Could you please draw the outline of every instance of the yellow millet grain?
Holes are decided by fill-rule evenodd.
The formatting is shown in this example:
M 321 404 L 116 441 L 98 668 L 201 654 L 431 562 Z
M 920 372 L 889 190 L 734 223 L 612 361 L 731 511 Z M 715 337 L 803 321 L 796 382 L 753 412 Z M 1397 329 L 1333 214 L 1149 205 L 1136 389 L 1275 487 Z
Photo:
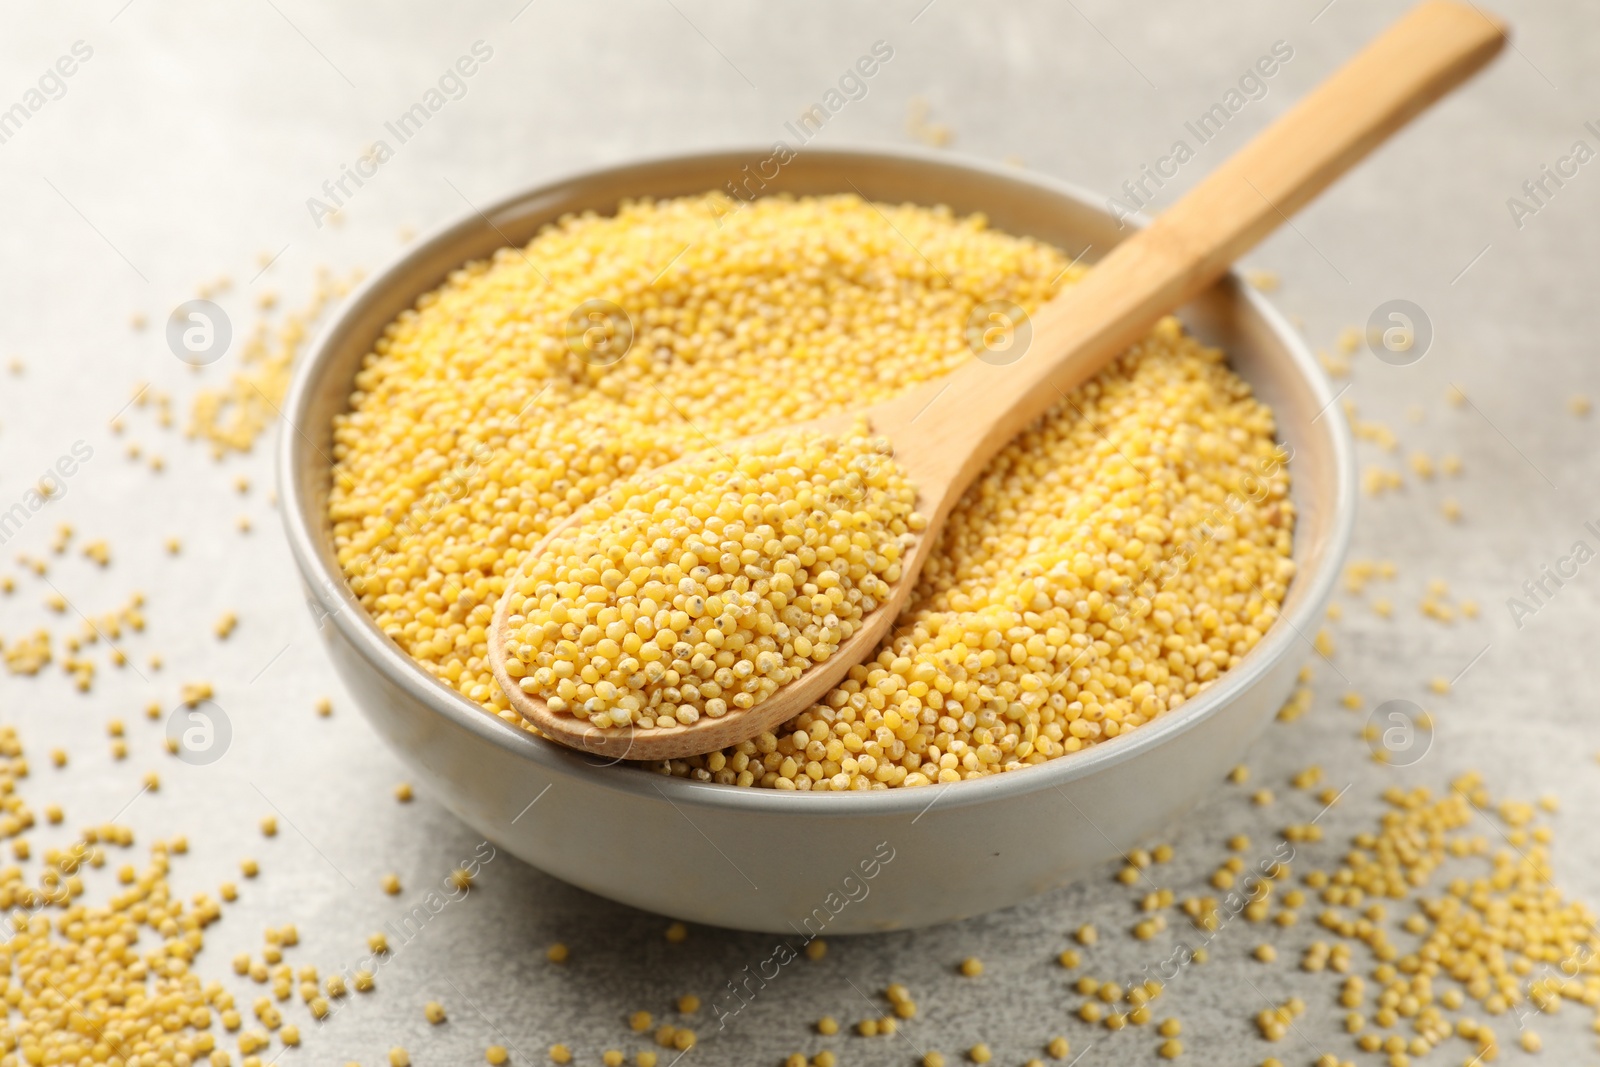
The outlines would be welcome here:
M 841 436 L 795 433 L 773 435 L 696 456 L 660 471 L 623 479 L 587 508 L 579 525 L 553 539 L 509 592 L 507 671 L 527 694 L 541 696 L 552 711 L 586 719 L 596 726 L 671 727 L 754 707 L 815 664 L 825 662 L 887 596 L 900 577 L 902 557 L 926 523 L 913 510 L 916 492 L 893 459 L 890 442 L 858 433 Z
M 215 1048 L 215 1035 L 206 1032 L 218 1015 L 232 1007 L 232 997 L 217 983 L 205 983 L 189 966 L 203 946 L 204 930 L 221 916 L 220 904 L 203 892 L 189 905 L 168 885 L 171 845 L 153 844 L 148 865 L 119 880 L 121 888 L 93 903 L 81 898 L 85 887 L 76 873 L 83 862 L 98 867 L 105 861 L 97 842 L 128 848 L 134 839 L 127 828 L 108 824 L 86 832 L 59 854 L 52 848 L 44 858 L 62 880 L 39 891 L 22 884 L 14 867 L 1 880 L 9 909 L 4 951 L 0 953 L 0 988 L 4 989 L 7 1012 L 0 1018 L 0 1045 L 7 1063 L 62 1064 L 148 1056 L 151 1063 L 201 1059 Z M 0 788 L 10 834 L 35 821 L 32 810 L 15 790 L 16 780 L 28 774 L 15 728 L 0 725 Z
M 883 400 L 972 359 L 967 320 L 983 301 L 1007 300 L 1031 311 L 1082 273 L 1059 251 L 938 209 L 867 204 L 855 196 L 758 200 L 733 212 L 718 196 L 622 204 L 615 217 L 568 217 L 518 249 L 463 267 L 389 326 L 358 374 L 349 412 L 335 419 L 330 513 L 338 558 L 357 595 L 382 630 L 445 684 L 515 722 L 487 667 L 486 628 L 509 577 L 550 527 L 623 480 L 716 442 Z M 779 729 L 734 748 L 661 768 L 708 782 L 787 789 L 872 789 L 978 777 L 1062 756 L 1141 725 L 1193 698 L 1245 655 L 1275 619 L 1289 578 L 1293 511 L 1271 414 L 1223 362 L 1168 318 L 1106 371 L 1065 399 L 997 457 L 958 504 L 890 641 L 822 701 Z M 614 301 L 627 315 L 588 314 L 595 298 Z
M 289 312 L 273 323 L 262 316 L 240 340 L 235 370 L 225 387 L 200 389 L 194 396 L 186 436 L 209 443 L 214 458 L 220 459 L 229 452 L 248 453 L 264 432 L 275 425 L 288 387 L 293 363 L 323 311 L 359 280 L 359 274 L 337 280 L 319 269 L 314 294 L 302 308 Z M 160 470 L 159 458 L 152 463 Z

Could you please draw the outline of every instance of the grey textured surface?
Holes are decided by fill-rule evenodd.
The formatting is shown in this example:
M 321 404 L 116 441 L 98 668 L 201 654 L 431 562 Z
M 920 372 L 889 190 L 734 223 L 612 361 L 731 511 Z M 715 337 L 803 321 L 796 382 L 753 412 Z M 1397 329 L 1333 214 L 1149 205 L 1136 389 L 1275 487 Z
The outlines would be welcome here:
M 183 831 L 193 846 L 173 874 L 182 895 L 213 886 L 253 854 L 264 870 L 209 935 L 199 969 L 222 978 L 233 953 L 258 947 L 263 925 L 297 922 L 303 943 L 289 958 L 333 969 L 362 957 L 365 934 L 399 918 L 479 843 L 425 795 L 402 807 L 389 794 L 404 772 L 340 695 L 315 643 L 268 499 L 270 449 L 222 464 L 136 408 L 121 439 L 107 427 L 140 380 L 172 393 L 180 425 L 195 387 L 222 382 L 235 356 L 194 375 L 166 350 L 159 327 L 170 309 L 220 273 L 236 282 L 222 300 L 242 333 L 260 289 L 302 300 L 318 265 L 374 267 L 395 250 L 399 227 L 428 228 L 506 190 L 578 168 L 698 146 L 768 143 L 880 38 L 895 56 L 824 129 L 825 144 L 905 142 L 908 100 L 923 95 L 962 153 L 1024 164 L 1108 192 L 1152 162 L 1274 42 L 1289 41 L 1295 56 L 1156 200 L 1156 209 L 1274 116 L 1402 8 L 1370 0 L 1190 5 L 892 3 L 741 6 L 682 0 L 583 5 L 544 0 L 374 7 L 266 0 L 230 5 L 110 0 L 74 7 L 12 4 L 0 18 L 0 108 L 10 107 L 79 39 L 94 55 L 0 149 L 4 220 L 0 360 L 22 359 L 22 375 L 0 374 L 0 511 L 79 440 L 94 450 L 62 496 L 5 541 L 0 573 L 18 573 L 18 592 L 0 600 L 0 637 L 11 638 L 147 594 L 149 630 L 124 642 L 135 666 L 102 669 L 92 693 L 79 695 L 55 667 L 33 680 L 0 674 L 0 717 L 18 726 L 36 769 L 23 788 L 31 803 L 62 802 L 72 827 L 120 817 L 145 841 Z M 1378 792 L 1482 766 L 1497 794 L 1561 796 L 1555 871 L 1575 897 L 1600 897 L 1600 826 L 1580 815 L 1600 801 L 1590 703 L 1597 578 L 1586 568 L 1518 629 L 1505 603 L 1597 521 L 1595 424 L 1567 413 L 1569 395 L 1600 390 L 1593 362 L 1597 163 L 1588 163 L 1518 228 L 1505 202 L 1580 139 L 1600 148 L 1600 78 L 1589 61 L 1600 12 L 1573 2 L 1503 5 L 1519 36 L 1495 67 L 1362 167 L 1252 257 L 1284 276 L 1278 299 L 1320 348 L 1390 298 L 1424 307 L 1436 337 L 1422 361 L 1399 369 L 1358 354 L 1347 398 L 1400 435 L 1398 454 L 1362 443 L 1363 462 L 1401 469 L 1410 450 L 1459 453 L 1465 473 L 1363 501 L 1356 555 L 1396 560 L 1392 621 L 1348 596 L 1308 715 L 1268 731 L 1249 761 L 1280 802 L 1262 810 L 1231 786 L 1172 832 L 1179 856 L 1162 883 L 1198 892 L 1230 833 L 1248 832 L 1264 852 L 1276 826 L 1315 815 L 1318 804 L 1284 779 L 1313 760 L 1348 794 L 1325 818 L 1324 859 L 1379 813 Z M 511 1044 L 515 1062 L 539 1063 L 556 1040 L 594 1064 L 603 1048 L 640 1048 L 623 1015 L 644 1008 L 667 1020 L 677 994 L 712 997 L 771 951 L 773 938 L 698 929 L 680 946 L 663 940 L 664 920 L 599 901 L 503 857 L 380 969 L 378 992 L 355 1000 L 280 1062 L 376 1064 L 392 1044 L 406 1044 L 417 1064 L 478 1062 L 486 1044 Z M 1164 957 L 1168 943 L 1128 939 L 1134 895 L 1107 876 L 997 915 L 923 932 L 835 942 L 825 961 L 792 965 L 722 1029 L 703 1011 L 691 1062 L 758 1064 L 830 1046 L 848 1063 L 911 1063 L 922 1048 L 954 1053 L 985 1040 L 1001 1063 L 1019 1063 L 1064 1032 L 1088 1064 L 1154 1060 L 1152 1032 L 1094 1030 L 1068 1017 L 1076 1002 L 1052 957 L 1086 920 L 1103 930 L 1088 971 L 1125 974 Z M 1313 933 L 1305 921 L 1284 933 L 1278 965 L 1248 959 L 1262 933 L 1238 922 L 1216 939 L 1212 962 L 1174 980 L 1158 1012 L 1181 1017 L 1191 1063 L 1309 1062 L 1322 1050 L 1361 1059 L 1341 1032 L 1331 976 L 1301 974 L 1290 962 Z M 305 203 L 480 39 L 494 56 L 350 201 L 343 226 L 315 227 Z M 139 710 L 195 678 L 211 679 L 235 729 L 232 749 L 210 768 L 177 764 Z M 1429 753 L 1406 771 L 1374 765 L 1343 691 L 1430 704 L 1440 723 Z M 42 557 L 60 522 L 113 545 L 106 572 L 74 553 L 54 559 L 48 579 L 73 606 L 63 620 L 41 607 L 51 588 L 12 564 L 18 551 Z M 877 1016 L 886 982 L 909 984 L 922 1012 L 894 1038 L 816 1037 L 813 1019 Z M 1595 1059 L 1586 1019 L 1572 1011 L 1536 1024 L 1555 1063 Z M 1257 1040 L 1251 1016 L 1294 991 L 1311 1004 L 1297 1031 L 1278 1047 Z M 1428 580 L 1482 603 L 1482 619 L 1444 626 L 1417 613 Z M 112 761 L 104 724 L 129 719 L 131 756 Z M 130 440 L 167 460 L 161 474 L 122 455 Z M 420 1005 L 436 997 L 452 1009 L 448 1026 L 428 1028 Z M 226 609 L 240 613 L 238 632 L 219 643 L 210 628 Z M 73 753 L 68 771 L 50 770 L 44 753 L 59 745 Z M 263 841 L 255 824 L 275 808 L 285 829 Z M 952 969 L 967 954 L 988 965 L 976 981 Z M 1447 698 L 1426 692 L 1434 675 L 1460 679 Z M 378 890 L 386 870 L 407 883 L 399 899 Z M 561 968 L 543 958 L 557 939 L 573 949 Z M 1440 517 L 1444 496 L 1461 500 L 1459 525 Z M 140 795 L 141 774 L 161 770 L 162 790 Z M 329 721 L 311 711 L 324 692 L 338 708 Z M 1498 1024 L 1509 1059 L 1516 1025 Z M 1450 382 L 1472 403 L 1446 405 Z M 260 251 L 280 258 L 256 279 Z M 130 332 L 136 310 L 155 325 Z

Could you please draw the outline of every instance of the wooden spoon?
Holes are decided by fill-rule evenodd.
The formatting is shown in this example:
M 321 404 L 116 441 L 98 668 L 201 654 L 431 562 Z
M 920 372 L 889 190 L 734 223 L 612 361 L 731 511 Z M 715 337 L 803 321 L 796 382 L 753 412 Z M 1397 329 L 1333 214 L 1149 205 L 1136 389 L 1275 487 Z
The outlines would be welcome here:
M 1507 28 L 1468 3 L 1428 0 L 1416 7 L 1148 226 L 1118 245 L 1085 276 L 1035 313 L 1026 325 L 1032 339 L 997 357 L 987 355 L 864 412 L 844 413 L 801 425 L 820 432 L 845 433 L 864 415 L 873 433 L 887 437 L 918 491 L 917 507 L 929 520 L 888 597 L 829 659 L 806 670 L 755 707 L 666 728 L 596 727 L 583 718 L 551 712 L 540 698 L 523 692 L 506 671 L 510 594 L 501 597 L 488 639 L 494 674 L 519 714 L 557 742 L 613 759 L 658 760 L 710 752 L 748 739 L 793 717 L 833 688 L 852 667 L 872 654 L 903 607 L 955 502 L 986 464 L 1022 429 L 1144 335 L 1158 319 L 1201 293 L 1227 271 L 1231 263 L 1416 114 L 1481 68 L 1505 44 Z M 527 555 L 535 559 L 555 535 L 584 520 L 581 508 Z M 723 443 L 719 450 L 736 455 L 740 442 Z

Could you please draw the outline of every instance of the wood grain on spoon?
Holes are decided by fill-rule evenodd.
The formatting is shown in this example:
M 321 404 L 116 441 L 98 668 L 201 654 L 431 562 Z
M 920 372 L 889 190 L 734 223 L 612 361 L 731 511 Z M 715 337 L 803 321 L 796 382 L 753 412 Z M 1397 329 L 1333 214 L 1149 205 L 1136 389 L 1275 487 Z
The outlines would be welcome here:
M 548 736 L 570 746 L 612 759 L 659 760 L 715 751 L 772 729 L 816 702 L 878 646 L 904 605 L 955 501 L 983 468 L 1016 434 L 1139 339 L 1160 319 L 1216 282 L 1234 261 L 1412 117 L 1481 68 L 1505 44 L 1506 28 L 1467 3 L 1431 0 L 1416 7 L 1143 230 L 1118 245 L 1081 280 L 1034 313 L 1026 326 L 1032 337 L 1018 356 L 1004 360 L 975 359 L 950 374 L 861 412 L 843 413 L 800 425 L 823 433 L 844 433 L 864 414 L 873 432 L 893 441 L 895 458 L 918 488 L 917 508 L 929 519 L 889 596 L 827 660 L 810 668 L 755 707 L 668 728 L 595 727 L 585 719 L 551 711 L 539 697 L 524 692 L 505 671 L 510 594 L 501 597 L 488 639 L 492 668 L 514 709 Z M 554 529 L 526 558 L 536 559 L 552 538 L 584 520 L 582 510 Z M 719 450 L 736 455 L 739 441 L 720 444 Z

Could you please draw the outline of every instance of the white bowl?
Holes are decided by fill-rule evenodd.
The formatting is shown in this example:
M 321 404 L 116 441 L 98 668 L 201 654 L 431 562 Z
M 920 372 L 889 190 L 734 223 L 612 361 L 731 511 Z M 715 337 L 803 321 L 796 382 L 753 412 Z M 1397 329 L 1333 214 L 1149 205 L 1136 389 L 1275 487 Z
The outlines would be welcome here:
M 290 544 L 334 664 L 366 714 L 434 796 L 494 844 L 555 876 L 608 898 L 688 921 L 750 930 L 827 935 L 914 927 L 978 915 L 1068 883 L 1176 821 L 1220 781 L 1289 695 L 1339 571 L 1353 523 L 1355 474 L 1349 431 L 1310 352 L 1284 318 L 1234 274 L 1180 313 L 1195 335 L 1228 351 L 1232 365 L 1276 411 L 1281 439 L 1292 448 L 1292 493 L 1299 512 L 1294 555 L 1298 566 L 1280 620 L 1234 670 L 1176 712 L 1080 753 L 1021 771 L 948 785 L 861 793 L 794 793 L 697 783 L 592 760 L 506 724 L 430 676 L 378 630 L 348 589 L 333 556 L 326 506 L 332 418 L 344 409 L 360 362 L 388 322 L 462 263 L 529 240 L 541 226 L 570 211 L 611 211 L 622 198 L 695 194 L 741 181 L 773 153 L 755 149 L 675 156 L 586 173 L 510 196 L 440 229 L 372 277 L 350 298 L 295 372 L 281 443 L 279 485 Z M 1091 262 L 1124 236 L 1097 196 L 1026 172 L 930 152 L 805 149 L 788 162 L 763 191 L 811 194 L 856 191 L 876 201 L 946 204 L 959 214 L 981 211 L 1002 231 L 1039 237 Z

